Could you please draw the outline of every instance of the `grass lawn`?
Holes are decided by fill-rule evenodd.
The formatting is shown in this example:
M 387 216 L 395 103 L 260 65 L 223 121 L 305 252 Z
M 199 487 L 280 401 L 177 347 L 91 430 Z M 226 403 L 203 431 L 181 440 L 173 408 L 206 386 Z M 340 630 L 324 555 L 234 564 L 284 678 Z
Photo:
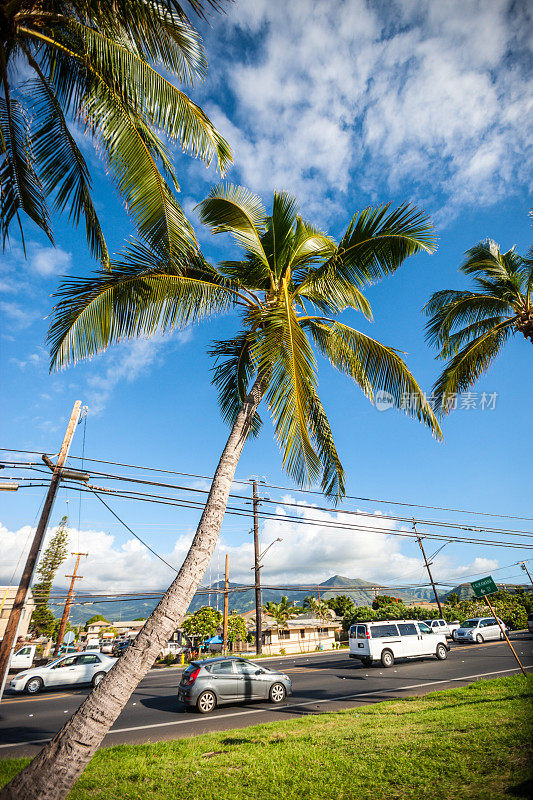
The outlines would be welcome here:
M 336 713 L 297 717 L 285 721 L 156 744 L 115 747 L 98 751 L 68 800 L 211 800 L 296 800 L 336 800 L 455 799 L 486 800 L 526 799 L 533 797 L 530 769 L 531 759 L 533 677 L 518 676 L 478 682 L 464 688 L 435 692 L 426 696 L 385 702 Z M 0 786 L 18 771 L 27 760 L 0 761 Z

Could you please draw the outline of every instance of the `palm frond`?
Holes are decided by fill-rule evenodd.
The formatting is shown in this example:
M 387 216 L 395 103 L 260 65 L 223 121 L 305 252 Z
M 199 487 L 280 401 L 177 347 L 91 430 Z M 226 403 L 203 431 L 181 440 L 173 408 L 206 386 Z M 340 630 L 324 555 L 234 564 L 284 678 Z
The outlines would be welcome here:
M 408 203 L 390 211 L 390 203 L 375 207 L 369 207 L 354 215 L 350 224 L 341 240 L 337 251 L 331 260 L 336 270 L 347 280 L 357 286 L 367 282 L 374 282 L 395 271 L 407 257 L 423 251 L 431 253 L 435 250 L 437 240 L 433 227 L 426 213 Z M 330 268 L 329 262 L 324 268 Z
M 230 233 L 240 246 L 266 268 L 265 274 L 270 274 L 270 267 L 262 243 L 262 237 L 264 233 L 267 220 L 266 211 L 259 197 L 243 187 L 227 184 L 223 184 L 212 188 L 207 198 L 199 204 L 200 216 L 202 222 L 210 227 L 213 234 L 220 233 Z
M 498 354 L 512 332 L 512 323 L 509 319 L 504 321 L 485 332 L 472 341 L 451 360 L 435 384 L 433 391 L 433 395 L 435 399 L 435 407 L 438 413 L 445 414 L 451 409 L 450 398 L 470 388 L 483 373 L 487 370 Z
M 274 192 L 272 213 L 268 218 L 265 232 L 262 236 L 262 245 L 277 283 L 283 275 L 289 263 L 288 257 L 294 237 L 294 227 L 296 220 L 296 199 L 292 196 L 285 192 Z
M 60 105 L 50 85 L 29 51 L 25 51 L 28 61 L 38 75 L 37 81 L 26 84 L 26 92 L 32 94 L 33 105 L 39 124 L 33 135 L 35 159 L 39 166 L 40 177 L 45 191 L 48 195 L 54 195 L 54 205 L 60 212 L 69 207 L 69 218 L 77 225 L 82 214 L 85 218 L 86 234 L 90 252 L 105 265 L 110 261 L 102 229 L 91 196 L 91 180 L 86 163 L 74 139 L 69 130 Z
M 442 432 L 430 404 L 406 365 L 399 355 L 397 351 L 354 329 L 337 322 L 317 324 L 310 320 L 309 326 L 318 347 L 336 368 L 348 375 L 358 384 L 368 398 L 373 402 L 377 389 L 386 392 L 395 405 L 409 415 L 415 417 L 429 427 L 436 438 L 442 439 Z
M 92 277 L 70 279 L 63 282 L 55 297 L 59 298 L 48 334 L 51 354 L 51 366 L 60 368 L 103 351 L 111 344 L 136 337 L 147 337 L 157 333 L 181 329 L 202 319 L 225 311 L 236 303 L 236 296 L 229 286 L 221 285 L 214 272 L 210 278 L 202 277 L 202 267 L 188 271 L 169 267 L 152 250 L 141 243 L 133 241 L 125 251 L 122 262 L 114 262 L 110 269 L 97 271 Z M 144 269 L 139 271 L 139 264 L 144 264 Z
M 327 269 L 320 268 L 309 272 L 302 282 L 294 291 L 294 298 L 306 298 L 317 308 L 325 314 L 338 314 L 349 307 L 362 312 L 367 319 L 373 320 L 372 310 L 369 302 L 359 287 L 339 273 L 335 268 L 334 264 L 330 263 Z
M 251 346 L 253 342 L 253 334 L 249 331 L 242 331 L 233 338 L 228 340 L 216 341 L 208 351 L 209 355 L 216 359 L 212 381 L 219 389 L 219 403 L 224 421 L 229 425 L 232 426 L 245 399 L 252 379 L 255 373 L 254 364 L 251 355 Z M 251 434 L 257 436 L 262 424 L 261 417 L 256 413 L 252 422 Z
M 489 293 L 481 294 L 468 291 L 442 290 L 433 294 L 424 308 L 427 315 L 432 315 L 426 326 L 426 340 L 441 349 L 440 357 L 445 357 L 453 352 L 450 342 L 453 329 L 462 326 L 468 327 L 480 323 L 486 318 L 513 313 L 513 309 L 508 300 Z M 461 337 L 457 336 L 453 341 L 458 341 Z
M 4 91 L 4 96 L 0 98 L 0 226 L 4 245 L 9 235 L 9 231 L 12 220 L 19 217 L 19 212 L 24 212 L 53 241 L 49 215 L 42 187 L 35 164 L 35 157 L 32 151 L 30 125 L 26 112 L 20 103 L 11 96 L 8 80 L 3 48 L 0 48 L 0 82 Z

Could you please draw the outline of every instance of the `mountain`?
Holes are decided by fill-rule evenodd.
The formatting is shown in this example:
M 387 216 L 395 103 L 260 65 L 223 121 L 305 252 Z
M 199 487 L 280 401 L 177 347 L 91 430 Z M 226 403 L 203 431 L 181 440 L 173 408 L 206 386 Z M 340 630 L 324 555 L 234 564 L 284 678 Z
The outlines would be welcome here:
M 381 593 L 391 594 L 409 603 L 418 600 L 433 600 L 432 590 L 425 587 L 415 589 L 389 590 L 376 583 L 357 578 L 350 578 L 339 575 L 334 575 L 318 585 L 318 590 L 300 589 L 298 584 L 283 590 L 262 589 L 262 598 L 263 604 L 280 601 L 282 595 L 286 595 L 290 601 L 301 604 L 304 597 L 309 594 L 317 595 L 319 589 L 321 600 L 327 600 L 340 594 L 350 597 L 356 605 L 363 606 L 371 605 L 377 590 Z M 154 610 L 158 599 L 140 599 L 129 601 L 99 602 L 95 601 L 86 606 L 73 605 L 69 619 L 73 625 L 83 624 L 94 615 L 101 614 L 111 621 L 120 620 L 133 620 L 140 617 L 146 617 Z M 253 588 L 245 588 L 240 584 L 229 582 L 229 610 L 243 613 L 255 609 L 255 593 Z M 203 605 L 217 606 L 217 595 L 213 593 L 209 601 L 209 595 L 196 593 L 189 607 L 189 613 L 193 613 Z M 210 585 L 213 590 L 224 587 L 223 580 Z M 221 612 L 223 607 L 223 595 L 218 594 L 218 607 Z M 55 607 L 54 612 L 56 617 L 61 616 L 62 608 Z
M 474 598 L 474 593 L 470 583 L 463 583 L 449 590 L 440 597 L 444 600 L 447 600 L 450 595 L 454 593 L 458 595 L 459 600 L 469 600 Z M 513 592 L 519 589 L 527 591 L 531 591 L 531 586 L 520 584 L 496 583 L 497 589 Z

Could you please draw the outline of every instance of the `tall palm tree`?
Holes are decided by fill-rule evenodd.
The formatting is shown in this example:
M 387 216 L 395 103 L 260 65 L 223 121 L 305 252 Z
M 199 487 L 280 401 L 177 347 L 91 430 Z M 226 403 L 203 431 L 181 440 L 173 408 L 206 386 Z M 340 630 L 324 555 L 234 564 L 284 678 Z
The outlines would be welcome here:
M 304 598 L 303 604 L 303 608 L 313 614 L 318 618 L 323 619 L 330 619 L 335 616 L 335 612 L 330 608 L 326 602 L 318 599 L 311 595 Z
M 166 238 L 171 249 L 180 250 L 194 244 L 194 234 L 172 192 L 179 189 L 167 146 L 159 135 L 209 164 L 214 158 L 222 171 L 231 158 L 229 147 L 199 106 L 173 84 L 172 80 L 190 85 L 205 74 L 206 60 L 200 37 L 187 18 L 183 5 L 175 0 L 14 0 L 0 3 L 0 229 L 4 246 L 12 224 L 16 220 L 24 241 L 21 213 L 26 215 L 53 240 L 48 199 L 57 211 L 67 211 L 74 225 L 84 218 L 89 250 L 106 265 L 109 255 L 92 195 L 89 169 L 76 140 L 76 129 L 94 141 L 137 229 L 148 242 Z M 206 6 L 220 6 L 219 0 L 189 0 L 189 7 L 202 16 Z M 169 78 L 154 69 L 154 63 L 164 70 Z
M 211 352 L 217 362 L 214 377 L 224 418 L 231 427 L 193 542 L 175 580 L 131 646 L 64 727 L 24 771 L 9 784 L 5 798 L 55 800 L 66 795 L 163 646 L 183 618 L 215 548 L 237 463 L 248 434 L 257 432 L 260 422 L 256 412 L 263 398 L 272 417 L 286 470 L 300 483 L 320 480 L 325 493 L 336 499 L 344 494 L 344 473 L 317 390 L 317 364 L 311 343 L 336 367 L 355 381 L 371 401 L 376 389 L 385 389 L 398 399 L 408 390 L 420 399 L 407 410 L 430 427 L 436 436 L 441 436 L 439 425 L 421 390 L 397 352 L 335 319 L 344 310 L 352 307 L 371 319 L 371 308 L 361 289 L 367 284 L 395 271 L 409 255 L 434 249 L 434 232 L 425 215 L 406 205 L 393 211 L 387 204 L 355 214 L 339 244 L 297 215 L 295 200 L 286 194 L 274 194 L 272 213 L 268 215 L 259 198 L 239 186 L 215 187 L 200 207 L 202 220 L 216 233 L 231 232 L 243 249 L 242 259 L 212 266 L 198 253 L 188 261 L 170 261 L 165 242 L 151 249 L 141 242 L 131 242 L 121 261 L 89 278 L 69 280 L 63 284 L 49 334 L 53 366 L 62 367 L 95 354 L 124 339 L 178 328 L 232 310 L 240 313 L 241 330 L 230 340 L 216 342 Z
M 466 275 L 473 277 L 474 290 L 443 290 L 435 292 L 424 308 L 430 319 L 427 325 L 427 340 L 441 350 L 437 357 L 449 360 L 434 387 L 433 393 L 436 409 L 441 413 L 448 413 L 457 395 L 472 386 L 489 367 L 511 335 L 519 333 L 533 343 L 533 248 L 525 259 L 512 250 L 503 253 L 495 242 L 488 240 L 478 244 L 466 253 L 466 260 L 459 269 Z

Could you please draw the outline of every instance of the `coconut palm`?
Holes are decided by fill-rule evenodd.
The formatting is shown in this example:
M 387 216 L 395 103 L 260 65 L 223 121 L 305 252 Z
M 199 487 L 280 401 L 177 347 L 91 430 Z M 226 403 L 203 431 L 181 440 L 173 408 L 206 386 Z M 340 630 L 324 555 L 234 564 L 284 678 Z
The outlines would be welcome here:
M 441 350 L 437 357 L 449 360 L 434 387 L 433 393 L 436 409 L 442 414 L 454 407 L 457 394 L 471 387 L 489 367 L 511 335 L 519 333 L 533 343 L 533 249 L 526 258 L 520 256 L 512 249 L 503 253 L 495 242 L 488 240 L 478 244 L 466 253 L 466 260 L 460 268 L 465 275 L 473 277 L 474 290 L 442 290 L 434 294 L 424 308 L 430 319 L 427 325 L 427 340 Z
M 67 280 L 61 287 L 49 335 L 53 366 L 62 367 L 95 354 L 124 339 L 170 331 L 230 311 L 239 313 L 241 328 L 232 339 L 215 342 L 211 352 L 216 361 L 213 380 L 218 388 L 222 415 L 232 429 L 217 467 L 194 539 L 176 578 L 128 650 L 59 733 L 11 783 L 5 796 L 19 800 L 36 797 L 56 800 L 66 795 L 173 631 L 180 625 L 214 550 L 238 461 L 248 435 L 259 429 L 258 407 L 263 399 L 272 418 L 286 471 L 301 484 L 320 480 L 325 493 L 336 500 L 344 494 L 344 474 L 329 424 L 317 392 L 317 363 L 313 347 L 360 387 L 371 401 L 377 388 L 390 392 L 398 402 L 406 391 L 420 399 L 406 410 L 430 427 L 436 436 L 441 436 L 439 425 L 417 383 L 396 351 L 335 318 L 350 307 L 371 318 L 371 306 L 362 291 L 365 285 L 395 271 L 408 256 L 434 247 L 434 233 L 425 215 L 410 206 L 368 208 L 354 216 L 339 244 L 298 216 L 295 199 L 284 193 L 275 193 L 270 216 L 257 197 L 241 187 L 223 186 L 214 189 L 200 207 L 201 218 L 216 233 L 230 232 L 242 248 L 242 259 L 212 266 L 198 252 L 187 261 L 170 254 L 165 240 L 152 246 L 132 241 L 110 270 L 99 270 L 93 277 Z
M 335 616 L 335 612 L 330 608 L 326 602 L 319 600 L 313 596 L 305 596 L 303 603 L 303 608 L 313 614 L 318 618 L 323 619 L 330 619 Z
M 263 606 L 263 611 L 274 619 L 275 623 L 278 628 L 286 628 L 288 620 L 300 615 L 302 609 L 289 602 L 288 597 L 286 596 L 281 596 L 281 601 L 277 603 L 270 601 Z
M 108 261 L 107 247 L 92 197 L 89 169 L 77 141 L 82 136 L 93 140 L 138 230 L 149 242 L 165 237 L 170 247 L 179 250 L 194 244 L 194 234 L 172 192 L 179 189 L 167 146 L 160 137 L 161 132 L 172 143 L 209 163 L 214 158 L 222 170 L 230 159 L 229 147 L 201 109 L 170 81 L 191 84 L 205 75 L 206 61 L 200 37 L 187 18 L 182 4 L 172 0 L 45 0 L 14 0 L 0 3 L 0 228 L 4 246 L 14 220 L 23 235 L 22 214 L 26 215 L 53 240 L 48 199 L 55 210 L 67 212 L 74 225 L 83 217 L 90 252 L 104 263 Z M 217 0 L 189 0 L 189 7 L 202 16 L 205 6 L 219 6 Z M 157 64 L 169 77 L 159 73 L 152 65 Z

